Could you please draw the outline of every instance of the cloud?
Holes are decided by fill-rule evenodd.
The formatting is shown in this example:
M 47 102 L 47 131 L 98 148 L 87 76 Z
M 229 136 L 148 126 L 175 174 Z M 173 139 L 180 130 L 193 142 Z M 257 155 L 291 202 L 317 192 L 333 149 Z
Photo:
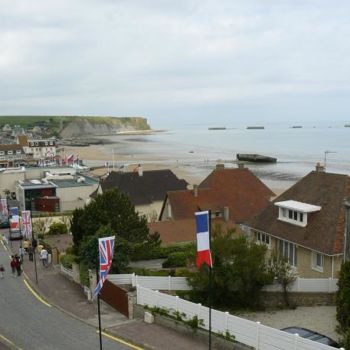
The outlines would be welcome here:
M 257 0 L 238 1 L 226 0 L 215 1 L 183 0 L 176 1 L 160 0 L 112 0 L 108 1 L 88 0 L 33 0 L 29 2 L 4 0 L 0 14 L 0 43 L 2 50 L 0 57 L 0 108 L 3 114 L 28 114 L 43 113 L 131 115 L 143 114 L 150 118 L 172 117 L 177 111 L 192 110 L 193 118 L 200 117 L 204 108 L 221 109 L 225 106 L 260 105 L 262 110 L 253 113 L 268 116 L 277 101 L 284 101 L 286 109 L 295 102 L 295 95 L 300 100 L 310 98 L 321 107 L 313 109 L 313 117 L 317 117 L 317 111 L 322 111 L 326 95 L 348 97 L 350 88 L 349 79 L 350 48 L 347 43 L 350 32 L 349 5 L 347 1 L 338 1 L 336 5 L 326 0 L 261 1 Z M 344 114 L 348 112 L 348 103 L 343 103 Z

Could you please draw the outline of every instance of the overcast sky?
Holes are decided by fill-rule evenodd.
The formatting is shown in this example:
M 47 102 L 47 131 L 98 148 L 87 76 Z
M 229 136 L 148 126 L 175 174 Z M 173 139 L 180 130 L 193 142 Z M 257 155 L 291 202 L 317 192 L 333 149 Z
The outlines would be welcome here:
M 0 0 L 0 114 L 32 114 L 105 115 L 124 116 L 141 115 L 147 117 L 152 125 L 167 125 L 167 123 L 210 120 L 228 121 L 329 120 L 350 121 L 350 1 L 308 0 L 220 0 L 212 1 L 178 0 L 140 1 L 126 0 Z

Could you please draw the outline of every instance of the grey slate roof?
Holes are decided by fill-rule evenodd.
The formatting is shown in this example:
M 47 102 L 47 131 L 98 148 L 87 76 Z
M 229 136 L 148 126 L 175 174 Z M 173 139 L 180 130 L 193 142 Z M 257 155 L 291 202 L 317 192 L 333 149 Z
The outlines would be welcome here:
M 143 171 L 143 175 L 139 176 L 138 172 L 111 172 L 109 176 L 105 180 L 101 182 L 102 191 L 104 192 L 110 189 L 117 188 L 123 193 L 128 196 L 134 205 L 140 205 L 149 204 L 155 201 L 163 201 L 167 191 L 183 190 L 187 189 L 188 184 L 185 180 L 177 178 L 177 176 L 170 170 L 167 169 L 163 170 Z

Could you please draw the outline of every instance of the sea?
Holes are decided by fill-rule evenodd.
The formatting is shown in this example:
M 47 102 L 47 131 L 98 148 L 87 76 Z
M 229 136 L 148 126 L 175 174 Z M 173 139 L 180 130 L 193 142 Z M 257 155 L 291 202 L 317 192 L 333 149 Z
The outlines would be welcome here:
M 109 138 L 116 142 L 121 141 L 126 146 L 130 142 L 137 163 L 137 154 L 152 161 L 152 154 L 160 162 L 168 160 L 190 167 L 200 175 L 204 176 L 210 172 L 217 163 L 225 163 L 225 167 L 237 167 L 236 160 L 236 153 L 255 153 L 277 158 L 277 162 L 264 164 L 248 163 L 247 166 L 266 183 L 275 187 L 288 187 L 315 168 L 317 162 L 325 165 L 327 172 L 346 174 L 350 174 L 350 127 L 346 127 L 342 124 L 328 125 L 324 123 L 320 125 L 297 125 L 279 124 L 264 126 L 264 129 L 247 129 L 248 125 L 235 128 L 222 125 L 214 125 L 217 127 L 226 127 L 226 130 L 209 130 L 213 125 L 209 125 L 197 123 L 173 128 L 147 135 L 132 135 L 114 136 Z M 116 153 L 124 153 L 123 147 L 116 147 Z M 130 147 L 125 147 L 125 152 L 130 152 Z

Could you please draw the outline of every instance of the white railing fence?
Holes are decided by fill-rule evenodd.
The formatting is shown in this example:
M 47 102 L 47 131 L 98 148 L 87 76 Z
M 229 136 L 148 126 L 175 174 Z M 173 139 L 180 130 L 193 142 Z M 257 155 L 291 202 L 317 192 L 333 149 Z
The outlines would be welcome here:
M 146 288 L 160 290 L 169 290 L 167 291 L 176 290 L 189 290 L 192 288 L 188 285 L 186 277 L 156 276 L 140 276 L 133 274 L 111 274 L 107 277 L 109 281 L 118 285 L 126 284 L 130 284 L 135 287 L 138 285 L 142 286 Z
M 62 265 L 60 265 L 60 268 L 61 272 L 71 278 L 73 278 L 73 270 L 72 270 L 68 268 L 66 268 Z
M 301 278 L 297 277 L 295 281 L 288 287 L 288 292 L 309 292 L 332 293 L 337 291 L 338 289 L 337 285 L 338 279 L 326 278 Z M 282 286 L 276 283 L 272 285 L 268 285 L 263 288 L 264 291 L 268 291 L 273 292 L 282 291 Z
M 212 309 L 212 331 L 216 333 L 226 334 L 228 332 L 235 337 L 235 340 L 246 345 L 251 346 L 258 350 L 274 350 L 278 349 L 283 350 L 334 350 L 334 348 L 291 334 L 269 327 L 263 325 L 258 322 L 255 322 L 234 316 L 226 312 L 217 311 Z M 177 312 L 185 314 L 185 319 L 191 319 L 196 316 L 203 321 L 204 325 L 200 327 L 208 330 L 209 316 L 209 310 L 207 307 L 184 300 L 176 296 L 176 297 L 148 289 L 141 286 L 137 286 L 137 304 L 144 306 L 164 308 L 172 312 Z
M 107 277 L 111 282 L 117 284 L 117 285 L 130 284 L 135 287 L 138 285 L 151 289 L 158 290 L 190 290 L 191 288 L 188 284 L 186 277 L 156 276 L 140 276 L 133 274 L 112 274 Z M 307 292 L 332 293 L 337 291 L 338 289 L 337 285 L 338 279 L 326 278 L 301 278 L 297 277 L 295 281 L 288 288 L 288 292 Z M 263 288 L 264 291 L 275 292 L 282 291 L 281 285 L 277 284 L 268 285 Z

